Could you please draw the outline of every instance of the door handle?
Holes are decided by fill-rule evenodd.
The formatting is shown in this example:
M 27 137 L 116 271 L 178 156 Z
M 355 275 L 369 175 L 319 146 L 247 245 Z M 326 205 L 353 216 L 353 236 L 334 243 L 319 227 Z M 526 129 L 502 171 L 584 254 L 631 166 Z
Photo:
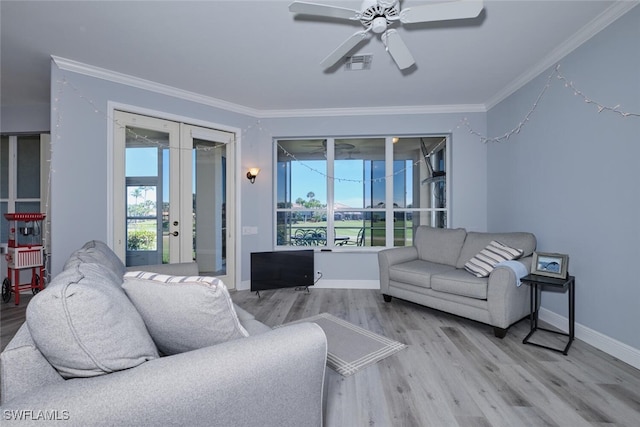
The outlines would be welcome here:
M 179 234 L 179 232 L 177 231 L 175 231 L 173 232 L 168 234 L 175 236 L 178 236 Z

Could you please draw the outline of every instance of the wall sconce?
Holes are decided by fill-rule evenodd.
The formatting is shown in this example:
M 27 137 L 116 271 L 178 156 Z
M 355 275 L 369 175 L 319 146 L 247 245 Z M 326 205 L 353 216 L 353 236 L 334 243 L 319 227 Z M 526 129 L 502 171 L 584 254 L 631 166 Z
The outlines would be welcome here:
M 259 168 L 250 168 L 246 175 L 252 184 L 255 182 L 255 178 L 256 178 L 260 170 Z

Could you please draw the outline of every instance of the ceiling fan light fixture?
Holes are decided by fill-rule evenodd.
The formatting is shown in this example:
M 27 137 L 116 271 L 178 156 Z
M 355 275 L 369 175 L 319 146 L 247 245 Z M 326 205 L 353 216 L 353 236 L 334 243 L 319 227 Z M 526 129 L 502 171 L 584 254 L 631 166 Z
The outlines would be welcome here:
M 398 0 L 377 0 L 377 4 L 384 8 L 389 8 L 395 6 L 398 2 Z
M 386 30 L 387 26 L 387 22 L 386 18 L 382 17 L 376 17 L 372 22 L 372 31 L 377 34 L 383 33 Z

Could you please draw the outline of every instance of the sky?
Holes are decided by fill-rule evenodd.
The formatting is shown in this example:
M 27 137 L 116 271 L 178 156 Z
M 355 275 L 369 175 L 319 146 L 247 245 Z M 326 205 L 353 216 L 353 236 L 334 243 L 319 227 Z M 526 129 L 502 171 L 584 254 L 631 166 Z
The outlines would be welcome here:
M 363 201 L 364 184 L 369 184 L 370 177 L 363 177 L 364 161 L 355 159 L 346 161 L 336 161 L 334 169 L 334 202 L 356 208 L 367 207 Z M 291 198 L 293 202 L 300 197 L 307 200 L 307 194 L 312 191 L 315 195 L 315 199 L 327 204 L 327 181 L 325 161 L 305 161 L 293 161 L 291 167 L 292 173 Z M 410 203 L 412 191 L 412 180 L 396 179 L 402 178 L 403 174 L 397 171 L 394 177 L 394 194 L 404 199 L 405 191 L 408 198 L 407 203 Z M 374 172 L 374 185 L 376 193 L 380 198 L 384 198 L 384 176 L 389 175 L 382 172 L 378 173 Z M 406 173 L 411 176 L 410 168 Z M 411 162 L 407 165 L 411 168 Z M 367 205 L 371 202 L 367 200 Z
M 363 170 L 368 163 L 360 159 L 340 160 L 335 162 L 334 177 L 334 202 L 355 208 L 363 208 L 370 204 L 370 200 L 363 201 L 364 183 L 368 189 L 370 177 L 363 177 Z M 307 195 L 310 191 L 315 194 L 314 198 L 323 204 L 327 204 L 327 187 L 326 160 L 291 161 L 292 181 L 292 202 L 299 198 L 307 199 Z M 133 150 L 127 150 L 126 176 L 155 176 L 157 172 L 157 150 L 152 147 Z M 409 204 L 412 191 L 412 180 L 394 179 L 394 194 L 402 199 L 406 193 Z M 384 176 L 388 174 L 374 170 L 374 178 L 378 178 L 373 183 L 376 193 L 380 198 L 384 198 Z M 399 166 L 397 164 L 395 177 L 402 178 L 403 174 L 398 171 Z M 164 188 L 164 200 L 168 198 L 168 188 Z M 150 190 L 146 195 L 150 198 L 155 198 Z M 411 170 L 407 169 L 406 173 L 411 177 Z M 135 203 L 130 195 L 129 203 Z M 411 167 L 410 161 L 405 167 Z M 400 205 L 399 200 L 394 201 Z M 402 187 L 406 184 L 406 188 Z

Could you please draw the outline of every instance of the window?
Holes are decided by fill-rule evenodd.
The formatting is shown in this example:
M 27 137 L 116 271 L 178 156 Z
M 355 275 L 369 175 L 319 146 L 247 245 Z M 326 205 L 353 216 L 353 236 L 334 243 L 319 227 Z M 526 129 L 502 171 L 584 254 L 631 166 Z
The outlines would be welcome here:
M 412 245 L 413 231 L 419 224 L 443 228 L 447 226 L 447 206 L 446 175 L 447 159 L 447 136 L 402 137 L 398 138 L 383 136 L 360 138 L 279 139 L 275 141 L 276 165 L 276 246 L 319 246 L 333 248 L 402 246 Z
M 0 242 L 4 243 L 8 242 L 8 223 L 3 214 L 9 212 L 42 212 L 45 208 L 41 191 L 48 181 L 48 163 L 47 165 L 49 135 L 1 135 L 0 140 Z

